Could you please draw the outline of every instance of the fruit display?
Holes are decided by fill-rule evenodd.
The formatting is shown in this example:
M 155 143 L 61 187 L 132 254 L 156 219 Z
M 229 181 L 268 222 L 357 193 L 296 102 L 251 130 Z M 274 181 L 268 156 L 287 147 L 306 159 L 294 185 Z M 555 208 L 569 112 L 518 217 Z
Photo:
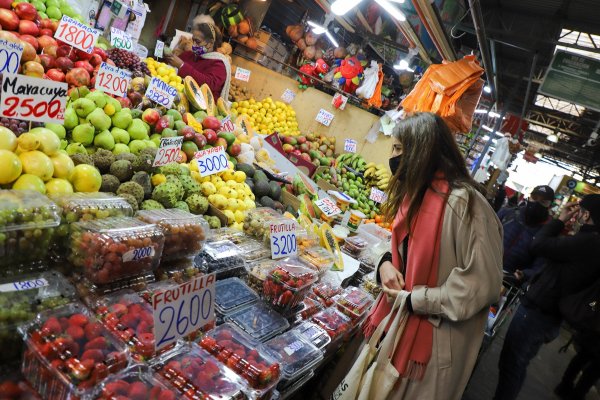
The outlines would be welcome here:
M 236 245 L 229 241 L 220 241 L 218 242 L 210 242 L 206 244 L 203 250 L 196 258 L 196 263 L 205 274 L 216 273 L 217 280 L 244 275 L 246 273 L 245 262 L 240 250 Z
M 306 321 L 291 330 L 298 333 L 315 345 L 318 348 L 323 351 L 328 347 L 332 340 L 327 331 L 317 324 L 310 321 Z
M 261 101 L 257 101 L 252 98 L 238 102 L 233 102 L 231 106 L 231 113 L 235 116 L 241 115 L 247 117 L 258 132 L 264 135 L 268 135 L 277 132 L 286 136 L 296 136 L 300 135 L 296 113 L 291 106 L 280 101 L 273 101 L 272 98 L 268 97 Z
M 230 324 L 226 323 L 209 332 L 200 342 L 200 346 L 216 357 L 244 379 L 252 391 L 246 394 L 252 399 L 269 398 L 269 394 L 279 381 L 280 377 L 280 365 L 269 355 L 264 346 Z
M 301 253 L 309 248 L 320 245 L 320 240 L 315 234 L 304 229 L 301 230 L 297 228 L 296 235 L 298 250 L 299 253 Z
M 148 56 L 145 61 L 149 71 L 149 76 L 156 77 L 178 90 L 178 92 L 182 93 L 184 89 L 183 79 L 177 75 L 177 70 L 173 67 L 169 65 L 162 62 L 159 62 Z
M 225 321 L 235 325 L 244 331 L 254 339 L 263 342 L 283 332 L 289 328 L 289 324 L 287 320 L 274 310 L 262 303 L 254 303 L 246 306 L 225 316 Z
M 247 278 L 249 286 L 258 293 L 262 295 L 263 288 L 263 284 L 270 272 L 275 268 L 277 261 L 269 259 L 263 259 L 249 264 L 248 269 L 248 274 Z
M 42 262 L 46 257 L 56 229 L 60 223 L 60 213 L 58 207 L 46 197 L 36 192 L 15 190 L 1 190 L 0 195 L 0 275 L 11 275 L 43 268 Z
M 151 224 L 155 224 L 161 228 L 165 239 L 161 260 L 177 259 L 195 256 L 201 251 L 210 229 L 207 222 L 201 217 L 179 209 L 167 209 L 163 210 L 142 210 L 137 212 L 136 218 Z
M 19 372 L 13 372 L 6 375 L 0 376 L 0 394 L 4 400 L 41 400 L 41 398 Z
M 309 295 L 302 300 L 298 307 L 293 310 L 294 314 L 287 318 L 294 325 L 310 319 L 313 315 L 323 310 L 324 308 L 320 301 L 316 300 L 313 296 Z
M 222 315 L 226 315 L 255 302 L 259 299 L 257 294 L 248 287 L 243 281 L 238 278 L 230 278 L 216 282 L 215 287 L 215 305 L 216 311 Z
M 366 185 L 372 187 L 376 187 L 383 191 L 387 190 L 389 181 L 391 177 L 391 174 L 389 170 L 385 165 L 381 164 L 376 165 L 370 161 L 365 167 L 364 176 Z
M 279 136 L 283 149 L 286 153 L 295 155 L 309 162 L 311 162 L 316 166 L 330 166 L 334 164 L 336 139 L 335 136 L 317 135 L 313 133 L 309 133 L 305 135 L 294 136 L 287 136 L 280 134 Z
M 363 253 L 367 248 L 369 244 L 365 239 L 360 236 L 354 236 L 346 239 L 343 246 L 340 248 L 343 252 L 355 258 L 356 259 L 360 259 Z
M 255 168 L 248 164 L 238 163 L 236 170 L 245 172 L 247 178 L 246 183 L 250 188 L 256 199 L 257 206 L 269 207 L 278 211 L 282 212 L 286 209 L 282 203 L 282 188 L 279 182 L 269 179 L 263 171 Z
M 16 119 L 12 119 L 4 117 L 0 118 L 0 126 L 4 127 L 12 131 L 17 137 L 29 130 L 29 124 L 28 122 Z M 40 127 L 44 125 L 36 122 L 34 127 Z
M 119 344 L 103 326 L 80 304 L 72 303 L 66 306 L 39 315 L 31 322 L 20 328 L 25 338 L 27 349 L 23 356 L 22 372 L 34 389 L 45 399 L 66 400 L 75 397 L 90 396 L 95 391 L 94 387 L 109 376 L 127 368 L 129 357 L 127 349 Z
M 232 242 L 237 245 L 248 239 L 245 235 L 244 232 L 240 231 L 227 227 L 216 229 L 211 230 L 211 237 L 208 241 L 217 241 L 228 240 Z
M 101 285 L 152 272 L 158 264 L 163 250 L 164 236 L 160 228 L 152 224 L 148 224 L 134 218 L 118 217 L 100 220 L 84 221 L 72 224 L 72 230 L 69 259 L 73 265 L 81 269 L 84 276 L 92 283 Z
M 112 48 L 107 51 L 108 58 L 110 58 L 118 68 L 119 68 L 131 71 L 133 77 L 143 77 L 145 73 L 144 69 L 141 64 L 143 64 L 138 55 L 130 51 L 124 49 L 118 48 Z
M 266 246 L 264 242 L 252 238 L 248 238 L 237 244 L 240 249 L 245 260 L 248 263 L 257 261 L 263 259 L 271 257 L 271 252 L 270 248 Z
M 318 276 L 315 271 L 301 264 L 290 259 L 279 262 L 267 277 L 263 285 L 263 295 L 270 304 L 285 314 L 288 313 L 302 301 L 304 297 L 310 290 L 311 285 L 317 281 Z
M 101 386 L 100 393 L 93 400 L 112 400 L 124 398 L 131 399 L 166 400 L 175 400 L 177 397 L 176 393 L 170 389 L 155 376 L 150 368 L 142 365 L 134 365 L 107 379 Z
M 250 211 L 246 215 L 243 225 L 244 232 L 249 235 L 253 236 L 260 240 L 262 240 L 266 243 L 270 243 L 270 223 L 275 222 L 283 217 L 273 209 L 265 207 L 261 207 Z
M 307 249 L 299 253 L 299 259 L 310 268 L 316 271 L 321 276 L 333 267 L 335 260 L 334 256 L 324 248 L 319 246 L 315 246 Z
M 253 30 L 252 27 L 252 22 L 250 18 L 245 18 L 239 22 L 230 24 L 227 30 L 227 35 L 232 38 L 244 44 L 251 49 L 256 49 L 258 45 L 257 41 L 252 35 Z
M 232 79 L 230 84 L 229 101 L 231 102 L 235 102 L 239 103 L 244 100 L 254 97 L 251 91 L 234 80 Z
M 321 302 L 325 307 L 331 307 L 335 302 L 335 297 L 341 293 L 342 293 L 342 289 L 338 286 L 325 282 L 321 282 L 313 286 L 312 291 L 317 300 Z
M 154 366 L 159 380 L 176 392 L 177 396 L 172 398 L 199 399 L 244 399 L 245 383 L 229 368 L 212 357 L 208 352 L 194 344 L 190 344 L 173 353 L 167 354 Z M 157 400 L 163 400 L 160 396 Z
M 355 287 L 347 287 L 340 296 L 336 298 L 337 309 L 343 313 L 351 319 L 353 324 L 355 325 L 359 324 L 374 301 L 367 293 L 360 289 Z
M 200 268 L 195 262 L 195 257 L 190 257 L 188 258 L 184 258 L 162 261 L 157 268 L 154 273 L 157 281 L 162 281 L 171 280 L 180 284 L 203 274 Z
M 350 318 L 340 312 L 332 307 L 324 310 L 316 314 L 312 317 L 312 321 L 324 329 L 331 338 L 333 342 L 337 342 L 337 340 L 345 337 L 349 332 L 352 326 Z

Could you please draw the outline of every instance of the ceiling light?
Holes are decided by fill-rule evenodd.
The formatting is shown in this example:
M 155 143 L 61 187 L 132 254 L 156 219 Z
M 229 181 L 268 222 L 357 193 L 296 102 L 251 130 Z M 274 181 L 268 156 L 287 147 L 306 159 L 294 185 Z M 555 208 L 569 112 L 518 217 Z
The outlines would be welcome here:
M 486 125 L 481 125 L 481 128 L 487 131 L 491 132 L 495 131 L 493 129 Z
M 391 3 L 387 0 L 375 0 L 378 4 L 394 18 L 399 21 L 406 21 L 406 18 L 404 14 L 397 8 Z
M 534 157 L 538 158 L 539 159 L 543 158 L 542 157 L 542 154 L 540 152 L 536 152 L 534 155 Z
M 325 33 L 329 40 L 335 48 L 340 46 L 333 36 L 328 30 L 328 29 L 314 22 L 309 20 L 307 24 L 312 27 L 312 32 L 317 35 L 321 35 L 321 34 Z M 328 21 L 326 21 L 327 25 Z
M 331 33 L 327 30 L 325 30 L 325 33 L 329 40 L 335 48 L 339 47 L 339 45 L 338 43 L 334 38 Z
M 559 139 L 557 135 L 556 134 L 552 134 L 547 137 L 547 139 L 548 141 L 553 143 L 557 143 Z
M 493 111 L 490 111 L 488 114 L 489 116 L 493 118 L 497 118 L 500 117 L 500 114 L 497 113 Z
M 482 114 L 487 114 L 488 112 L 488 110 L 482 109 L 477 109 L 473 112 L 475 113 Z
M 389 1 L 394 3 L 403 4 L 405 0 L 389 0 Z
M 483 90 L 484 92 L 489 94 L 490 92 L 491 94 L 491 87 L 487 85 L 485 86 L 484 86 Z
M 343 15 L 359 4 L 362 0 L 336 0 L 331 6 L 331 10 L 334 14 L 339 15 Z

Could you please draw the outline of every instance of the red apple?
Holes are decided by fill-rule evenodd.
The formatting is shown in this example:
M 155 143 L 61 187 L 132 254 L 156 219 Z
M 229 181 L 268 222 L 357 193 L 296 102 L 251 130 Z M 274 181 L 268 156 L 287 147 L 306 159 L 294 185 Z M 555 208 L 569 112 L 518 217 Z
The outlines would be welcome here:
M 19 22 L 19 26 L 18 30 L 21 35 L 31 35 L 36 37 L 39 36 L 39 29 L 35 22 L 28 20 L 22 20 Z M 28 3 L 17 3 L 20 4 L 30 4 Z
M 52 30 L 53 24 L 52 26 L 52 22 L 49 18 L 45 18 L 40 20 L 40 28 L 43 29 L 48 29 Z
M 0 8 L 9 9 L 9 11 L 12 7 L 12 4 L 13 0 L 0 0 Z
M 79 87 L 84 86 L 88 86 L 90 83 L 90 76 L 88 72 L 83 68 L 72 68 L 66 75 L 66 82 L 70 85 Z
M 78 50 L 76 51 L 78 59 L 81 60 L 87 61 L 88 60 L 92 57 L 92 53 L 88 53 L 84 51 L 80 50 Z
M 131 100 L 127 97 L 118 97 L 117 99 L 123 108 L 130 108 L 132 104 L 131 105 Z
M 40 47 L 43 49 L 50 46 L 57 46 L 57 43 L 55 39 L 51 36 L 53 34 L 48 35 L 44 35 L 42 34 L 41 36 L 37 38 Z
M 51 80 L 60 82 L 64 82 L 66 78 L 66 76 L 61 70 L 57 69 L 51 69 L 46 72 L 47 79 L 48 78 Z
M 203 132 L 203 133 L 206 137 L 207 141 L 207 143 L 211 145 L 215 145 L 217 141 L 218 138 L 216 133 L 214 130 L 210 129 L 205 129 Z
M 25 20 L 34 21 L 38 16 L 36 8 L 30 3 L 23 2 L 16 4 L 14 10 L 16 14 L 21 20 Z
M 11 32 L 0 30 L 0 39 L 3 39 L 9 41 L 16 42 L 18 43 L 19 41 L 18 34 L 14 32 Z
M 19 19 L 16 13 L 11 10 L 2 8 L 0 11 L 0 25 L 3 29 L 11 31 L 16 31 L 19 26 Z
M 32 45 L 33 47 L 36 51 L 36 53 L 39 48 L 39 43 L 37 39 L 33 36 L 28 34 L 22 34 L 20 38 L 20 40 L 24 41 Z M 23 22 L 32 22 L 30 21 L 20 21 Z M 21 4 L 23 3 L 18 3 Z
M 99 67 L 101 65 L 103 61 L 100 55 L 96 54 L 92 54 L 92 56 L 89 61 L 90 64 L 95 67 Z
M 51 45 L 49 46 L 43 47 L 43 53 L 46 54 L 50 55 L 56 58 L 57 56 L 57 48 L 59 48 L 55 45 Z
M 53 34 L 52 30 L 50 29 L 40 29 L 40 35 L 45 36 L 52 36 Z
M 160 115 L 157 110 L 153 109 L 154 108 L 149 108 L 144 111 L 141 119 L 145 122 L 152 126 L 154 126 L 159 119 L 160 119 Z
M 77 68 L 84 68 L 91 76 L 94 71 L 94 67 L 87 61 L 77 61 L 74 63 L 74 67 Z
M 311 162 L 312 161 L 309 154 L 306 153 L 302 153 L 300 156 L 300 157 L 308 162 Z
M 95 46 L 91 54 L 97 54 L 101 57 L 103 61 L 106 61 L 107 57 L 108 57 L 106 51 L 100 48 L 96 47 Z
M 235 144 L 230 145 L 227 151 L 228 153 L 229 154 L 234 157 L 238 156 L 241 152 L 241 145 L 239 144 L 233 143 Z
M 29 61 L 24 64 L 23 69 L 23 74 L 29 76 L 35 77 L 42 78 L 44 74 L 44 69 L 42 65 L 36 62 L 32 61 Z
M 40 62 L 46 71 L 50 70 L 48 69 L 53 69 L 56 65 L 56 61 L 55 57 L 52 56 L 47 54 L 40 54 L 39 56 Z
M 57 68 L 61 69 L 64 73 L 66 73 L 75 66 L 74 65 L 74 64 L 69 58 L 65 57 L 60 57 L 56 59 L 56 64 Z

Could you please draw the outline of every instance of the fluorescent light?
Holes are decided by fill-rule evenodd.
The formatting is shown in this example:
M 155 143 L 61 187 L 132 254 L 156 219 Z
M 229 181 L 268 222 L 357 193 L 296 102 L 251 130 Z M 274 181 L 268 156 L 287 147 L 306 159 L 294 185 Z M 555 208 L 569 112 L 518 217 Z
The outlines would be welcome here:
M 328 38 L 335 48 L 339 47 L 339 45 L 338 43 L 334 38 L 331 33 L 327 30 L 325 30 L 325 33 Z
M 547 137 L 547 139 L 548 141 L 553 143 L 557 143 L 559 139 L 557 135 L 556 134 L 552 134 Z
M 476 109 L 474 113 L 483 114 L 487 114 L 488 112 L 488 110 L 480 109 Z
M 493 132 L 493 128 L 490 127 L 486 125 L 481 125 L 481 128 L 487 131 L 492 132 Z
M 539 159 L 543 158 L 542 157 L 542 154 L 540 152 L 536 152 L 534 155 L 534 157 L 538 158 Z
M 387 0 L 375 0 L 378 4 L 394 18 L 399 21 L 406 21 L 406 18 L 404 14 L 397 8 L 391 3 Z
M 496 118 L 500 117 L 500 114 L 497 113 L 493 111 L 491 111 L 487 114 L 491 117 Z
M 482 140 L 486 141 L 490 139 L 491 138 L 487 135 L 486 135 L 482 137 Z
M 387 0 L 394 3 L 403 4 L 405 0 Z
M 319 35 L 326 32 L 326 29 L 322 26 L 313 22 L 314 21 L 307 21 L 307 24 L 311 26 L 313 28 L 312 31 L 314 33 L 317 35 Z
M 486 93 L 491 93 L 491 87 L 487 85 L 485 87 L 484 85 L 483 91 Z
M 336 0 L 331 6 L 331 10 L 334 14 L 339 15 L 343 15 L 359 4 L 362 0 Z

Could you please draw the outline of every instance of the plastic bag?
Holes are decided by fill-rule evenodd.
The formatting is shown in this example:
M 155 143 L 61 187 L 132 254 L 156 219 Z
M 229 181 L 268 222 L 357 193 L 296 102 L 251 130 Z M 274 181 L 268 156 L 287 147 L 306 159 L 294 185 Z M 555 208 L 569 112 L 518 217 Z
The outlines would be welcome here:
M 384 75 L 382 71 L 382 67 L 380 64 L 378 67 L 378 81 L 375 90 L 373 94 L 369 99 L 367 103 L 370 106 L 379 108 L 382 104 L 382 97 L 381 90 L 383 83 Z
M 361 98 L 366 99 L 370 99 L 375 92 L 379 79 L 379 64 L 375 61 L 371 61 L 371 65 L 364 72 L 364 79 L 362 84 L 356 91 L 356 95 Z

